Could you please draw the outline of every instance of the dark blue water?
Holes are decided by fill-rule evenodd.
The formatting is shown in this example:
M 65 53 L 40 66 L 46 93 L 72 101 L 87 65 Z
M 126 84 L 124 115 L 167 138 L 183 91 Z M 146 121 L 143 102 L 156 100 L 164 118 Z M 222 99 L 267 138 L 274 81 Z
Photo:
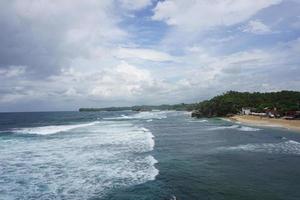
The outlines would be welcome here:
M 181 112 L 100 112 L 90 113 L 68 112 L 47 112 L 43 113 L 0 113 L 0 199 L 131 199 L 204 199 L 229 199 L 262 199 L 267 200 L 281 199 L 285 200 L 300 199 L 300 134 L 279 128 L 265 127 L 251 127 L 218 119 L 200 120 L 191 119 L 187 113 Z

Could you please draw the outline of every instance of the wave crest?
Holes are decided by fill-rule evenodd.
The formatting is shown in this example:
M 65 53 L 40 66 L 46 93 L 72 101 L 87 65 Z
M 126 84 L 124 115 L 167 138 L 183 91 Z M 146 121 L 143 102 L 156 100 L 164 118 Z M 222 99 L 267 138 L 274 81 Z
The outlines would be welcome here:
M 262 129 L 250 127 L 237 125 L 232 125 L 230 126 L 222 126 L 210 128 L 208 130 L 212 131 L 217 130 L 236 129 L 234 130 L 249 132 L 255 131 L 259 131 Z
M 96 121 L 95 122 L 78 124 L 72 125 L 57 125 L 45 126 L 37 127 L 23 128 L 19 128 L 13 129 L 9 132 L 24 134 L 30 134 L 45 135 L 54 134 L 71 130 L 88 126 L 96 125 L 96 124 L 100 122 Z
M 151 120 L 156 119 L 158 120 L 167 118 L 167 114 L 174 112 L 175 111 L 144 111 L 146 112 L 141 112 L 130 115 L 122 115 L 119 117 L 115 117 L 103 118 L 106 120 L 131 120 L 129 119 L 135 120 L 139 119 L 146 120 Z
M 76 137 L 65 135 L 68 137 L 59 137 L 55 140 L 39 137 L 33 140 L 28 140 L 25 145 L 23 140 L 14 140 L 14 146 L 9 143 L 4 143 L 3 153 L 0 156 L 0 160 L 6 161 L 0 163 L 0 180 L 9 175 L 11 179 L 3 184 L 0 183 L 3 189 L 4 193 L 12 194 L 12 199 L 39 199 L 41 194 L 35 190 L 37 186 L 43 187 L 43 198 L 50 199 L 57 195 L 58 196 L 64 195 L 70 199 L 91 199 L 95 193 L 100 198 L 113 189 L 122 188 L 144 183 L 155 179 L 159 172 L 154 165 L 158 162 L 150 153 L 153 149 L 155 144 L 154 137 L 150 130 L 139 126 L 129 121 L 101 121 L 89 123 L 73 125 L 67 125 L 40 127 L 17 129 L 20 133 L 51 134 L 71 130 L 82 135 Z M 29 185 L 26 187 L 20 187 L 19 191 L 15 190 L 17 182 L 22 182 Z M 49 188 L 44 188 L 45 183 L 49 184 Z M 52 190 L 52 188 L 60 188 L 60 190 Z M 22 169 L 22 176 L 18 175 Z
M 234 151 L 241 151 L 260 152 L 268 153 L 283 154 L 293 154 L 300 155 L 300 143 L 296 141 L 290 140 L 289 141 L 277 143 L 270 143 L 254 144 L 250 144 L 240 145 L 232 147 L 226 147 L 220 148 L 221 150 Z

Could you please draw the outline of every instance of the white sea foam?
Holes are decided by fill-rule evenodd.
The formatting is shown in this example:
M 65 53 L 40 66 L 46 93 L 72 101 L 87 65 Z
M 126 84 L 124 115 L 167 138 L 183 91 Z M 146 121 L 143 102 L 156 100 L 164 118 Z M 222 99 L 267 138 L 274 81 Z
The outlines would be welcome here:
M 155 180 L 156 176 L 159 174 L 159 170 L 155 168 L 155 164 L 159 163 L 158 162 L 153 156 L 147 156 L 145 159 L 147 163 L 148 163 L 150 167 L 148 168 L 148 172 L 144 174 L 146 174 L 145 178 L 146 176 L 147 180 Z
M 281 125 L 273 124 L 261 124 L 260 126 L 266 127 L 277 128 L 285 128 Z
M 95 122 L 78 124 L 70 125 L 58 125 L 44 126 L 38 127 L 22 128 L 12 129 L 12 132 L 17 133 L 32 134 L 45 135 L 54 134 L 62 132 L 65 132 L 70 130 L 94 125 L 100 122 L 96 121 Z
M 278 143 L 270 143 L 252 144 L 240 145 L 232 147 L 224 147 L 220 148 L 221 150 L 240 151 L 260 152 L 270 153 L 281 154 L 293 154 L 300 155 L 300 143 L 296 141 L 290 140 L 287 141 Z
M 141 153 L 145 153 L 149 152 L 153 150 L 155 145 L 154 137 L 150 130 L 146 128 L 137 126 L 133 124 L 128 121 L 104 121 L 95 126 L 89 127 L 89 131 L 95 134 L 95 136 L 101 135 L 101 140 L 97 140 L 97 145 L 109 147 L 109 150 L 103 152 L 107 152 L 104 157 L 101 158 L 104 160 L 119 160 L 109 167 L 106 169 L 109 170 L 103 173 L 108 175 L 110 179 L 121 179 L 130 181 L 128 182 L 123 182 L 128 185 L 144 183 L 144 182 L 155 179 L 159 172 L 155 167 L 155 165 L 157 162 L 153 156 L 149 155 L 142 156 L 131 160 L 124 160 L 124 158 L 128 157 L 123 154 Z
M 238 130 L 243 131 L 258 131 L 261 129 L 257 128 L 250 127 L 244 126 L 242 126 L 238 128 L 240 129 Z
M 195 123 L 193 122 L 198 123 L 204 123 L 209 121 L 205 119 L 202 120 L 188 120 L 188 122 L 190 122 Z
M 183 111 L 183 114 L 186 115 L 191 116 L 192 112 L 190 111 Z
M 230 126 L 221 126 L 209 128 L 208 130 L 214 131 L 215 130 L 219 130 L 234 129 L 240 131 L 244 131 L 248 132 L 255 131 L 259 131 L 262 129 L 250 127 L 237 125 L 232 125 Z
M 145 132 L 149 132 L 149 129 L 142 127 L 141 130 L 143 130 Z
M 146 120 L 151 120 L 155 119 L 160 120 L 158 119 L 163 119 L 167 118 L 167 114 L 170 113 L 175 112 L 173 111 L 147 111 L 145 112 L 141 112 L 130 115 L 122 115 L 119 117 L 115 117 L 103 118 L 106 120 L 126 120 L 131 119 L 135 120 L 139 119 Z
M 25 144 L 20 140 L 14 141 L 14 145 L 7 143 L 3 143 L 0 149 L 0 160 L 6 160 L 0 164 L 0 180 L 9 175 L 10 180 L 4 184 L 0 182 L 0 186 L 4 194 L 9 194 L 12 199 L 30 199 L 28 198 L 38 199 L 40 194 L 36 188 L 43 187 L 47 182 L 43 198 L 50 199 L 54 196 L 60 197 L 62 196 L 68 199 L 91 199 L 95 193 L 99 197 L 103 197 L 106 193 L 112 189 L 127 187 L 147 182 L 154 179 L 160 173 L 155 167 L 157 161 L 150 153 L 153 149 L 155 144 L 153 135 L 150 130 L 132 123 L 132 121 L 110 121 L 102 121 L 95 123 L 72 125 L 56 126 L 53 128 L 38 127 L 19 130 L 20 132 L 44 134 L 51 134 L 58 131 L 64 131 L 71 130 L 75 132 L 85 132 L 79 137 L 61 137 L 49 140 L 47 139 L 33 140 Z M 21 188 L 16 193 L 15 189 L 18 182 L 24 182 L 28 186 Z M 19 175 L 21 170 L 22 176 Z
M 154 136 L 149 129 L 143 127 L 139 127 L 132 124 L 126 121 L 102 121 L 98 125 L 89 127 L 88 131 L 96 135 L 101 134 L 102 140 L 97 143 L 100 145 L 106 145 L 110 143 L 114 145 L 118 145 L 120 146 L 125 145 L 130 146 L 131 151 L 138 152 L 145 152 L 152 151 L 155 145 L 154 140 Z
M 233 121 L 227 118 L 219 118 L 222 120 L 227 122 L 231 122 Z
M 210 128 L 207 130 L 219 130 L 232 129 L 236 129 L 240 127 L 237 125 L 232 125 L 230 126 L 219 126 Z

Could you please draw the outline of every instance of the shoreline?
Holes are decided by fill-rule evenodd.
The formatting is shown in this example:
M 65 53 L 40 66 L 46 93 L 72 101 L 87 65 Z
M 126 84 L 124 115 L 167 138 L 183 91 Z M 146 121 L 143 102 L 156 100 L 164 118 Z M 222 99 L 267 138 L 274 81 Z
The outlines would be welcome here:
M 278 119 L 263 117 L 248 115 L 235 115 L 231 117 L 226 118 L 234 122 L 239 122 L 250 125 L 257 126 L 264 126 L 269 127 L 282 128 L 294 131 L 300 132 L 300 120 L 294 120 Z

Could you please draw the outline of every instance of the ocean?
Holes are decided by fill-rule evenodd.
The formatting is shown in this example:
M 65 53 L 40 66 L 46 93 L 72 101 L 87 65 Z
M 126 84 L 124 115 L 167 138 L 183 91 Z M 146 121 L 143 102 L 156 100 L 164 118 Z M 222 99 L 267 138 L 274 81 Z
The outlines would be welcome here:
M 277 127 L 254 127 L 219 119 L 192 119 L 189 112 L 165 111 L 139 112 L 125 111 L 123 112 L 45 112 L 23 113 L 0 113 L 0 200 L 27 200 L 32 199 L 50 200 L 54 199 L 79 200 L 176 200 L 278 200 L 300 200 L 300 134 Z

